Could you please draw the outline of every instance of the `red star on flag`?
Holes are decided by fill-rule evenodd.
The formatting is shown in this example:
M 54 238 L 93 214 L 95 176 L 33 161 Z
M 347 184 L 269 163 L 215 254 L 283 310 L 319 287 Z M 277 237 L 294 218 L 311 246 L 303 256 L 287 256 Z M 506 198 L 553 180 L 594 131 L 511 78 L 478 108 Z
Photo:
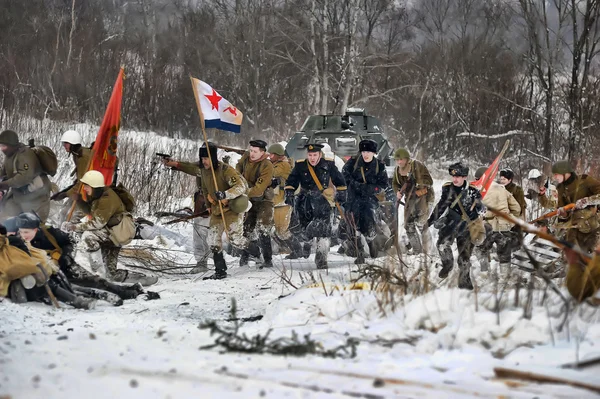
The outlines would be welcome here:
M 205 97 L 210 101 L 212 108 L 210 109 L 215 110 L 215 108 L 218 112 L 218 104 L 222 98 L 222 97 L 218 95 L 214 89 L 213 89 L 211 95 L 205 95 Z

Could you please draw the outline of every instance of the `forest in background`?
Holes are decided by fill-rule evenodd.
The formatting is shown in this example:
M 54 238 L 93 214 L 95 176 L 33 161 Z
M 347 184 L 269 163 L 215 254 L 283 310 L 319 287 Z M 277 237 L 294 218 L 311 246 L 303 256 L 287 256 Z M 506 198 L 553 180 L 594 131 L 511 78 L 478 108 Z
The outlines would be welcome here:
M 27 117 L 72 123 L 83 122 L 100 123 L 120 65 L 126 68 L 122 127 L 157 132 L 174 137 L 200 139 L 199 123 L 189 79 L 190 75 L 206 81 L 246 114 L 241 135 L 226 134 L 227 143 L 242 146 L 253 136 L 273 142 L 287 139 L 309 114 L 341 113 L 348 107 L 362 107 L 381 120 L 393 146 L 407 146 L 421 158 L 467 158 L 486 162 L 494 157 L 507 137 L 514 141 L 506 161 L 519 164 L 520 168 L 540 167 L 543 160 L 571 159 L 582 171 L 599 172 L 596 155 L 600 149 L 598 55 L 600 0 L 344 0 L 32 0 L 22 1 L 0 0 L 0 126 L 17 130 L 21 119 Z

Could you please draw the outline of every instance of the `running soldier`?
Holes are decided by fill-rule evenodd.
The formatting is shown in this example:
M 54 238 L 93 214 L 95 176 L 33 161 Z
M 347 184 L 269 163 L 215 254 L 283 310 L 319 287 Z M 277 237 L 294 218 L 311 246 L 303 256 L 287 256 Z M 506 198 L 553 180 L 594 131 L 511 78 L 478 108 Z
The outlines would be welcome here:
M 247 266 L 251 255 L 255 258 L 259 258 L 261 253 L 264 261 L 260 268 L 273 266 L 272 259 L 272 252 L 271 235 L 274 229 L 273 224 L 274 209 L 273 205 L 274 193 L 271 187 L 273 176 L 273 166 L 266 151 L 267 143 L 262 140 L 251 140 L 249 148 L 235 166 L 237 170 L 247 182 L 249 187 L 248 196 L 252 205 L 244 220 L 244 235 L 248 240 L 248 246 L 242 253 L 240 260 L 240 266 Z
M 411 159 L 408 150 L 400 148 L 395 151 L 394 156 L 397 165 L 395 169 L 392 184 L 397 200 L 400 204 L 404 197 L 404 225 L 413 253 L 417 254 L 423 252 L 429 253 L 432 239 L 427 224 L 427 220 L 433 206 L 434 199 L 433 182 L 432 178 L 426 166 L 421 162 L 415 159 Z M 421 237 L 419 237 L 419 232 L 421 232 Z
M 193 235 L 194 257 L 196 261 L 196 266 L 189 272 L 195 274 L 208 271 L 207 264 L 207 259 L 210 255 L 211 251 L 207 241 L 209 223 L 207 219 L 203 217 L 197 217 L 193 219 Z M 173 169 L 195 177 L 196 179 L 196 191 L 193 196 L 194 200 L 194 208 L 198 208 L 197 204 L 201 202 L 202 188 L 202 182 L 200 176 L 202 161 L 197 163 L 193 162 L 176 161 L 166 157 L 162 159 L 164 165 Z M 196 215 L 201 209 L 193 209 Z
M 428 226 L 433 226 L 439 230 L 437 245 L 442 264 L 442 268 L 439 274 L 439 278 L 446 278 L 455 265 L 451 247 L 455 240 L 458 248 L 459 288 L 473 289 L 470 273 L 470 259 L 473 249 L 471 237 L 467 224 L 478 219 L 484 211 L 479 190 L 473 185 L 467 183 L 467 177 L 470 169 L 459 162 L 449 166 L 449 173 L 452 177 L 452 181 L 443 185 L 441 196 L 427 222 Z
M 600 181 L 585 174 L 580 176 L 576 174 L 569 161 L 564 160 L 556 162 L 552 166 L 553 179 L 557 184 L 558 200 L 554 201 L 546 196 L 546 187 L 540 187 L 540 202 L 544 207 L 551 208 L 558 207 L 558 222 L 556 229 L 567 229 L 566 240 L 576 244 L 585 252 L 591 253 L 600 239 L 600 216 L 598 209 L 600 202 Z M 575 204 L 575 209 L 568 211 L 564 209 L 565 205 Z
M 514 172 L 510 168 L 506 168 L 499 171 L 499 183 L 504 186 L 507 191 L 512 194 L 515 199 L 519 205 L 521 210 L 519 215 L 516 215 L 520 218 L 524 220 L 526 219 L 526 210 L 527 204 L 525 200 L 525 196 L 523 188 L 515 183 L 514 182 Z
M 227 278 L 227 266 L 224 258 L 222 242 L 222 235 L 225 230 L 232 246 L 241 250 L 246 247 L 246 240 L 243 236 L 243 225 L 240 219 L 248 206 L 248 187 L 245 181 L 236 169 L 225 163 L 218 161 L 217 156 L 217 147 L 210 142 L 208 148 L 204 145 L 200 148 L 201 168 L 199 175 L 203 194 L 211 204 L 210 211 L 209 231 L 207 241 L 213 254 L 213 258 L 215 266 L 215 274 L 204 278 L 204 280 L 212 279 L 217 280 Z M 212 175 L 211 168 L 215 171 L 216 186 Z M 221 214 L 221 207 L 224 213 Z
M 378 252 L 374 240 L 377 235 L 377 223 L 379 207 L 379 200 L 377 196 L 385 191 L 388 186 L 388 179 L 384 163 L 375 158 L 377 150 L 377 143 L 367 138 L 359 143 L 359 155 L 348 160 L 343 169 L 342 173 L 348 185 L 348 197 L 346 207 L 346 223 L 351 222 L 353 226 L 346 225 L 342 231 L 342 235 L 356 247 L 358 242 L 362 242 L 360 235 L 364 237 L 368 246 L 371 257 L 376 257 Z M 365 263 L 364 252 L 361 245 L 354 249 L 357 256 L 355 264 Z M 356 230 L 352 235 L 354 226 Z
M 292 166 L 289 160 L 286 156 L 284 147 L 280 144 L 273 144 L 268 148 L 269 158 L 273 165 L 273 177 L 271 187 L 274 191 L 274 221 L 276 238 L 283 244 L 287 245 L 291 253 L 285 258 L 289 259 L 294 257 L 301 252 L 301 247 L 298 240 L 293 237 L 289 229 L 292 213 L 292 206 L 285 203 L 285 189 L 286 181 L 292 170 Z
M 488 210 L 485 215 L 486 238 L 482 245 L 475 247 L 475 252 L 479 261 L 482 272 L 487 272 L 489 268 L 490 254 L 492 248 L 495 243 L 496 246 L 498 258 L 500 266 L 500 271 L 503 275 L 510 267 L 512 247 L 514 246 L 513 235 L 511 231 L 512 225 L 507 221 L 497 216 Z M 516 217 L 521 216 L 521 210 L 519 204 L 512 194 L 501 185 L 493 181 L 487 192 L 485 197 L 482 201 L 485 206 Z M 480 167 L 475 174 L 475 179 L 479 180 L 487 170 L 487 167 Z
M 333 161 L 325 160 L 322 153 L 323 145 L 319 144 L 307 144 L 305 147 L 307 151 L 307 160 L 297 160 L 295 165 L 287 180 L 285 188 L 285 202 L 290 206 L 294 206 L 298 218 L 301 231 L 300 239 L 306 243 L 311 242 L 315 237 L 317 241 L 317 246 L 315 262 L 318 269 L 327 269 L 327 257 L 330 246 L 330 238 L 332 231 L 332 204 L 334 200 L 343 205 L 346 199 L 346 185 L 345 180 Z M 336 188 L 335 197 L 333 191 L 329 189 L 331 181 Z M 295 198 L 295 192 L 300 187 L 300 193 Z

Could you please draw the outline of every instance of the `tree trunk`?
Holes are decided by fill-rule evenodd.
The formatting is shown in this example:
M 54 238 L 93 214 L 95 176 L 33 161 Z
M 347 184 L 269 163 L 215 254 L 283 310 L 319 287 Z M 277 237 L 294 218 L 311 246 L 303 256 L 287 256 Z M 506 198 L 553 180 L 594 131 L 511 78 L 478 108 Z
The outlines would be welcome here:
M 321 114 L 325 115 L 328 114 L 329 85 L 328 75 L 329 73 L 329 57 L 328 32 L 329 26 L 327 17 L 328 5 L 328 0 L 323 0 L 322 17 L 322 34 L 323 56 L 322 83 L 322 88 L 321 93 L 322 97 L 321 102 Z

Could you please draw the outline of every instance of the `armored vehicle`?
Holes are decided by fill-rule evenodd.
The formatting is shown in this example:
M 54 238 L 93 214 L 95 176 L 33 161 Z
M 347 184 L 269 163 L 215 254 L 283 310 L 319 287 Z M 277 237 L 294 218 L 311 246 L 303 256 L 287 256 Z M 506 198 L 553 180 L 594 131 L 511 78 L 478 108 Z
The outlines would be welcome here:
M 363 139 L 371 139 L 377 142 L 378 146 L 377 158 L 389 166 L 392 150 L 383 131 L 383 127 L 380 120 L 366 114 L 364 109 L 358 108 L 348 108 L 344 115 L 312 115 L 307 118 L 301 128 L 290 139 L 286 147 L 287 155 L 296 160 L 306 158 L 306 152 L 303 145 L 310 143 L 329 144 L 334 154 L 344 159 L 357 155 L 359 151 L 359 142 Z

